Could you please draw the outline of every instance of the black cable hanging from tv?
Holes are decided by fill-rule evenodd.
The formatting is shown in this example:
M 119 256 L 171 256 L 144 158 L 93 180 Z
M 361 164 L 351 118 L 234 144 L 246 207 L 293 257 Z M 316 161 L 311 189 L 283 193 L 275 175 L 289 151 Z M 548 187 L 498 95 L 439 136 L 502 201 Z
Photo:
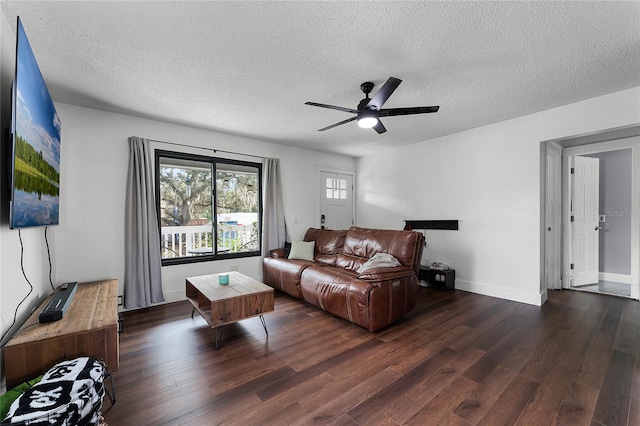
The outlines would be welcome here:
M 30 287 L 30 289 L 28 293 L 17 306 L 14 312 L 14 316 L 12 324 L 10 325 L 0 338 L 0 343 L 3 341 L 11 329 L 15 326 L 17 319 L 17 313 L 20 307 L 27 299 L 33 291 L 33 286 L 30 282 L 26 275 L 24 268 L 24 248 L 22 240 L 21 235 L 20 229 L 18 229 L 18 234 L 20 243 L 21 253 L 21 269 L 24 277 L 26 281 Z M 0 344 L 0 348 L 3 348 L 7 342 Z
M 48 226 L 45 226 L 44 236 L 47 250 L 47 254 L 49 266 L 49 280 L 52 290 L 56 291 L 52 281 L 52 266 L 50 250 L 47 235 Z

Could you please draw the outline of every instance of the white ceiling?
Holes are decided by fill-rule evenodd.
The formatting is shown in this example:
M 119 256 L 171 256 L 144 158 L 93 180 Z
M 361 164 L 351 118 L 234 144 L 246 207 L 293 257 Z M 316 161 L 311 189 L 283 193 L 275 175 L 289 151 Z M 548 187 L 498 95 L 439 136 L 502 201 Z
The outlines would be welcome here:
M 300 147 L 355 156 L 409 144 L 595 97 L 640 85 L 640 2 L 410 2 L 388 1 L 291 2 L 81 1 L 2 1 L 1 9 L 15 34 L 15 19 L 20 16 L 54 100 L 61 102 L 176 123 Z M 439 113 L 382 119 L 388 131 L 380 136 L 373 129 L 361 129 L 353 122 L 321 133 L 316 130 L 352 116 L 347 113 L 303 105 L 309 101 L 355 108 L 363 95 L 359 87 L 363 81 L 373 81 L 378 89 L 390 75 L 404 80 L 384 108 L 439 105 Z

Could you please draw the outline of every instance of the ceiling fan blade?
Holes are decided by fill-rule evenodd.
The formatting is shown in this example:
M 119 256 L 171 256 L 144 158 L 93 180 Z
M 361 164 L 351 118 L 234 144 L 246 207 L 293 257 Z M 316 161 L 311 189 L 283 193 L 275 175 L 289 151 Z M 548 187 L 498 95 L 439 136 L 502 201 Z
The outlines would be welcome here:
M 347 123 L 353 121 L 357 119 L 357 116 L 354 116 L 354 117 L 347 119 L 329 126 L 320 129 L 317 131 L 324 131 Z
M 403 81 L 397 78 L 390 77 L 369 102 L 366 106 L 366 108 L 374 110 L 380 110 L 384 104 L 399 85 Z
M 359 111 L 353 109 L 337 106 L 318 103 L 312 102 L 305 102 L 305 105 L 307 105 L 325 108 L 335 110 L 357 114 L 358 112 Z
M 383 133 L 387 131 L 385 127 L 379 119 L 377 123 L 373 128 L 379 134 Z
M 434 113 L 439 110 L 439 106 L 427 106 L 423 107 L 418 107 L 400 108 L 382 109 L 378 112 L 378 116 L 384 117 L 389 116 L 410 115 L 417 114 L 430 113 Z

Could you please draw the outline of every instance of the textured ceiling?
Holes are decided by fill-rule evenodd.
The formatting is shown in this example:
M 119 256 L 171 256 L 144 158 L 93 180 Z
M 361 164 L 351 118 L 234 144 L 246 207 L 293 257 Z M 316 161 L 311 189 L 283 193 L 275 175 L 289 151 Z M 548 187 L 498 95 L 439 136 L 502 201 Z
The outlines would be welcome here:
M 60 1 L 2 1 L 1 8 L 14 33 L 16 16 L 20 16 L 54 100 L 82 106 L 172 122 L 306 148 L 355 156 L 429 139 L 630 88 L 640 85 L 640 2 L 354 2 L 312 2 Z M 306 106 L 305 100 L 355 108 L 362 96 L 359 85 L 366 80 L 376 83 L 373 93 L 391 76 L 404 80 L 384 107 L 440 105 L 439 113 L 382 119 L 389 132 L 379 135 L 371 129 L 361 129 L 353 122 L 321 133 L 316 130 L 350 117 L 347 113 Z

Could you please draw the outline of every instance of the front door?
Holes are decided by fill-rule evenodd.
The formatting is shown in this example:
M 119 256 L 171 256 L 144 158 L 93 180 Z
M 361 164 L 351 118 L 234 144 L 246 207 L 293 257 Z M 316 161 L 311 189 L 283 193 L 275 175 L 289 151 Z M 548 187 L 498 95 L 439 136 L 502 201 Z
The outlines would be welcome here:
M 332 229 L 336 230 L 347 229 L 354 224 L 353 193 L 353 176 L 348 174 L 343 174 L 334 172 L 320 171 L 320 218 L 319 220 L 321 229 Z
M 571 232 L 572 286 L 576 287 L 598 283 L 599 277 L 599 165 L 599 159 L 579 156 L 573 156 L 572 160 L 571 181 Z

